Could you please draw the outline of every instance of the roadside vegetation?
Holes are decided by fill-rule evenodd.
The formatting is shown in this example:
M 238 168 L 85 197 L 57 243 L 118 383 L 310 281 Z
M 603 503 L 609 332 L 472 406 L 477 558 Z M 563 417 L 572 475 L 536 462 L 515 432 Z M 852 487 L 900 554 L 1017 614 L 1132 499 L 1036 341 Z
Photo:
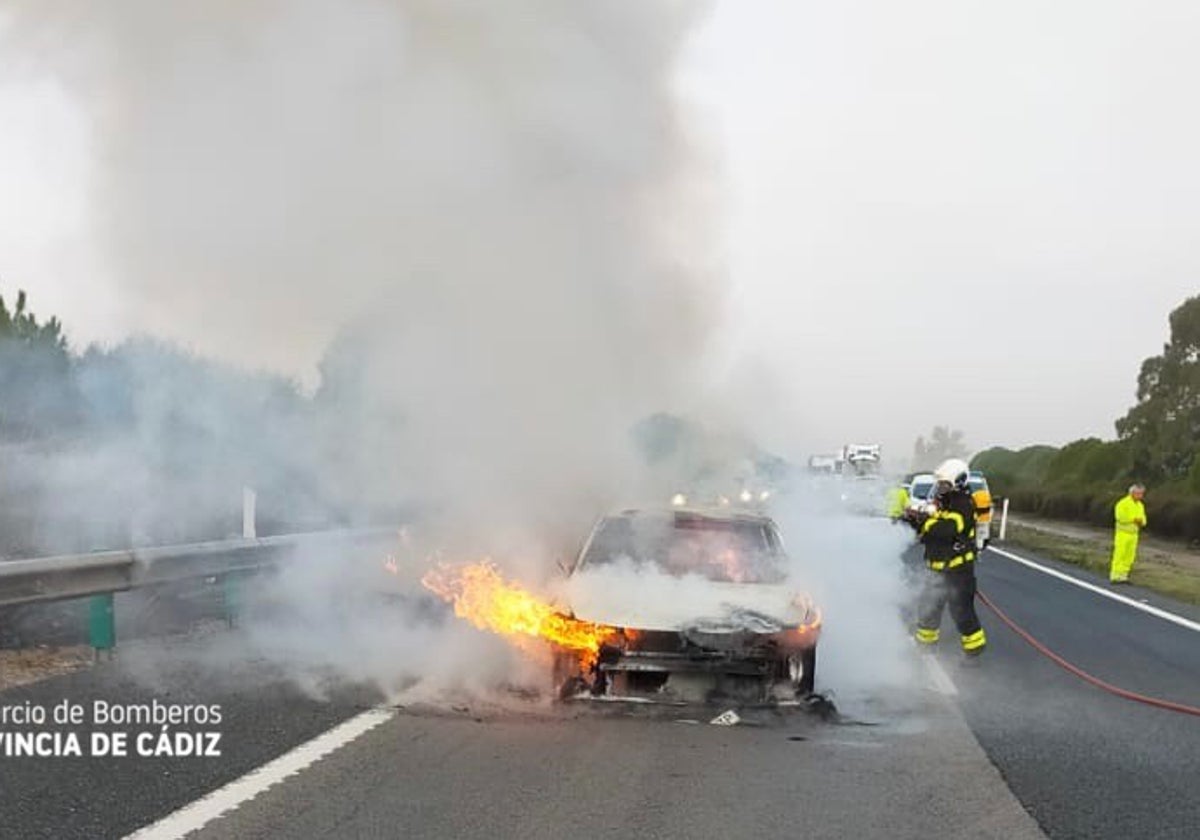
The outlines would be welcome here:
M 412 459 L 402 440 L 406 421 L 403 411 L 381 407 L 367 377 L 362 329 L 351 323 L 334 338 L 319 366 L 320 384 L 309 394 L 287 378 L 218 362 L 156 338 L 137 336 L 110 347 L 71 348 L 58 318 L 38 319 L 22 292 L 14 300 L 0 295 L 0 559 L 218 539 L 241 535 L 242 487 L 256 490 L 258 535 L 405 521 L 416 509 L 437 504 L 425 488 L 397 473 Z M 774 485 L 784 480 L 792 466 L 741 436 L 721 435 L 686 418 L 654 413 L 630 430 L 630 449 L 650 469 L 730 492 L 730 463 L 749 471 L 752 482 Z
M 179 347 L 141 336 L 110 347 L 71 348 L 57 318 L 38 319 L 23 294 L 0 300 L 0 559 L 222 537 L 240 533 L 241 487 L 248 485 L 260 490 L 260 531 L 320 526 L 337 509 L 336 500 L 313 498 L 317 461 L 297 445 L 321 419 L 321 394 L 308 398 L 289 380 L 203 359 Z
M 975 455 L 971 466 L 987 473 L 993 494 L 1009 498 L 1014 510 L 1047 518 L 1111 527 L 1114 505 L 1133 481 L 1147 485 L 1147 533 L 1200 545 L 1200 307 L 1200 295 L 1186 300 L 1170 314 L 1170 340 L 1161 354 L 1144 360 L 1137 382 L 1137 403 L 1115 423 L 1115 440 L 1080 439 L 1061 447 L 1033 446 L 1015 451 L 998 446 Z

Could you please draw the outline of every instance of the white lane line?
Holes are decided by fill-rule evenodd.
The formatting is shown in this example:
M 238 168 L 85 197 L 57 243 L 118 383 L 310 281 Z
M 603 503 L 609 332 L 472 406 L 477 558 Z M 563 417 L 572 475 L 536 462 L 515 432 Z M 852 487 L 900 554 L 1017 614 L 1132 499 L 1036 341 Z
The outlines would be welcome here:
M 210 822 L 250 800 L 270 787 L 299 772 L 392 717 L 394 713 L 390 708 L 377 707 L 350 719 L 279 757 L 172 813 L 158 821 L 127 836 L 126 840 L 175 840 L 200 829 Z
M 957 688 L 936 657 L 931 652 L 922 654 L 930 680 L 936 690 L 940 693 L 947 696 L 958 696 Z
M 995 546 L 990 546 L 986 549 L 1030 568 L 1093 592 L 1104 597 L 1124 604 L 1193 631 L 1200 632 L 1200 622 L 1193 621 L 1171 612 L 1136 600 L 1027 559 Z

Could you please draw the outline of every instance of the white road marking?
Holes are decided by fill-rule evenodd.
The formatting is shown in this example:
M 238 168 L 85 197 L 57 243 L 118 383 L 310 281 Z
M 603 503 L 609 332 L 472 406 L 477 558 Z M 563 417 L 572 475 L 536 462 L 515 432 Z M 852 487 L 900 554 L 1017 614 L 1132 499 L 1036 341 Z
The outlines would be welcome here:
M 284 779 L 303 770 L 318 760 L 347 744 L 392 717 L 395 713 L 387 707 L 377 707 L 348 720 L 239 778 L 168 815 L 162 819 L 127 836 L 126 840 L 175 840 L 200 829 L 223 814 L 233 810 Z
M 922 654 L 931 683 L 939 693 L 948 696 L 957 696 L 958 692 L 957 688 L 936 657 L 932 653 Z
M 1043 573 L 1062 580 L 1110 599 L 1124 604 L 1193 631 L 1200 632 L 1200 623 L 1168 611 L 1128 597 L 1027 559 L 1021 557 L 1006 550 L 990 546 L 987 550 Z

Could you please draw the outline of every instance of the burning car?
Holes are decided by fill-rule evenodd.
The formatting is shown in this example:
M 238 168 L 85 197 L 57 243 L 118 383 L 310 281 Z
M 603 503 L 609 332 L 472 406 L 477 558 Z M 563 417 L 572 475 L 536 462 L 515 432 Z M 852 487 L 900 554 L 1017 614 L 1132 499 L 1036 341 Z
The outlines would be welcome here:
M 786 584 L 787 557 L 775 522 L 762 514 L 676 509 L 667 511 L 631 510 L 605 517 L 597 523 L 567 575 L 557 607 L 562 616 L 589 627 L 606 628 L 586 657 L 564 649 L 557 659 L 556 676 L 562 698 L 582 696 L 686 701 L 725 698 L 754 702 L 812 694 L 822 616 L 809 598 Z

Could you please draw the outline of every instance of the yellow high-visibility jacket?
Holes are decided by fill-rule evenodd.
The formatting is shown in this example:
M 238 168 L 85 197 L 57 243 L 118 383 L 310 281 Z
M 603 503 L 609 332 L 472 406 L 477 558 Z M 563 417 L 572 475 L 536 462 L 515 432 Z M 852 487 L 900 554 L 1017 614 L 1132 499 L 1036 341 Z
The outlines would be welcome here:
M 909 495 L 906 488 L 902 487 L 894 487 L 889 491 L 888 500 L 888 516 L 894 519 L 902 516 L 906 510 L 909 500 Z
M 981 488 L 972 494 L 975 506 L 976 516 L 976 522 L 990 522 L 992 517 L 992 499 L 990 492 L 987 488 Z
M 1131 495 L 1127 495 L 1118 501 L 1114 510 L 1116 532 L 1138 534 L 1141 528 L 1145 527 L 1147 521 L 1143 502 L 1134 499 Z

